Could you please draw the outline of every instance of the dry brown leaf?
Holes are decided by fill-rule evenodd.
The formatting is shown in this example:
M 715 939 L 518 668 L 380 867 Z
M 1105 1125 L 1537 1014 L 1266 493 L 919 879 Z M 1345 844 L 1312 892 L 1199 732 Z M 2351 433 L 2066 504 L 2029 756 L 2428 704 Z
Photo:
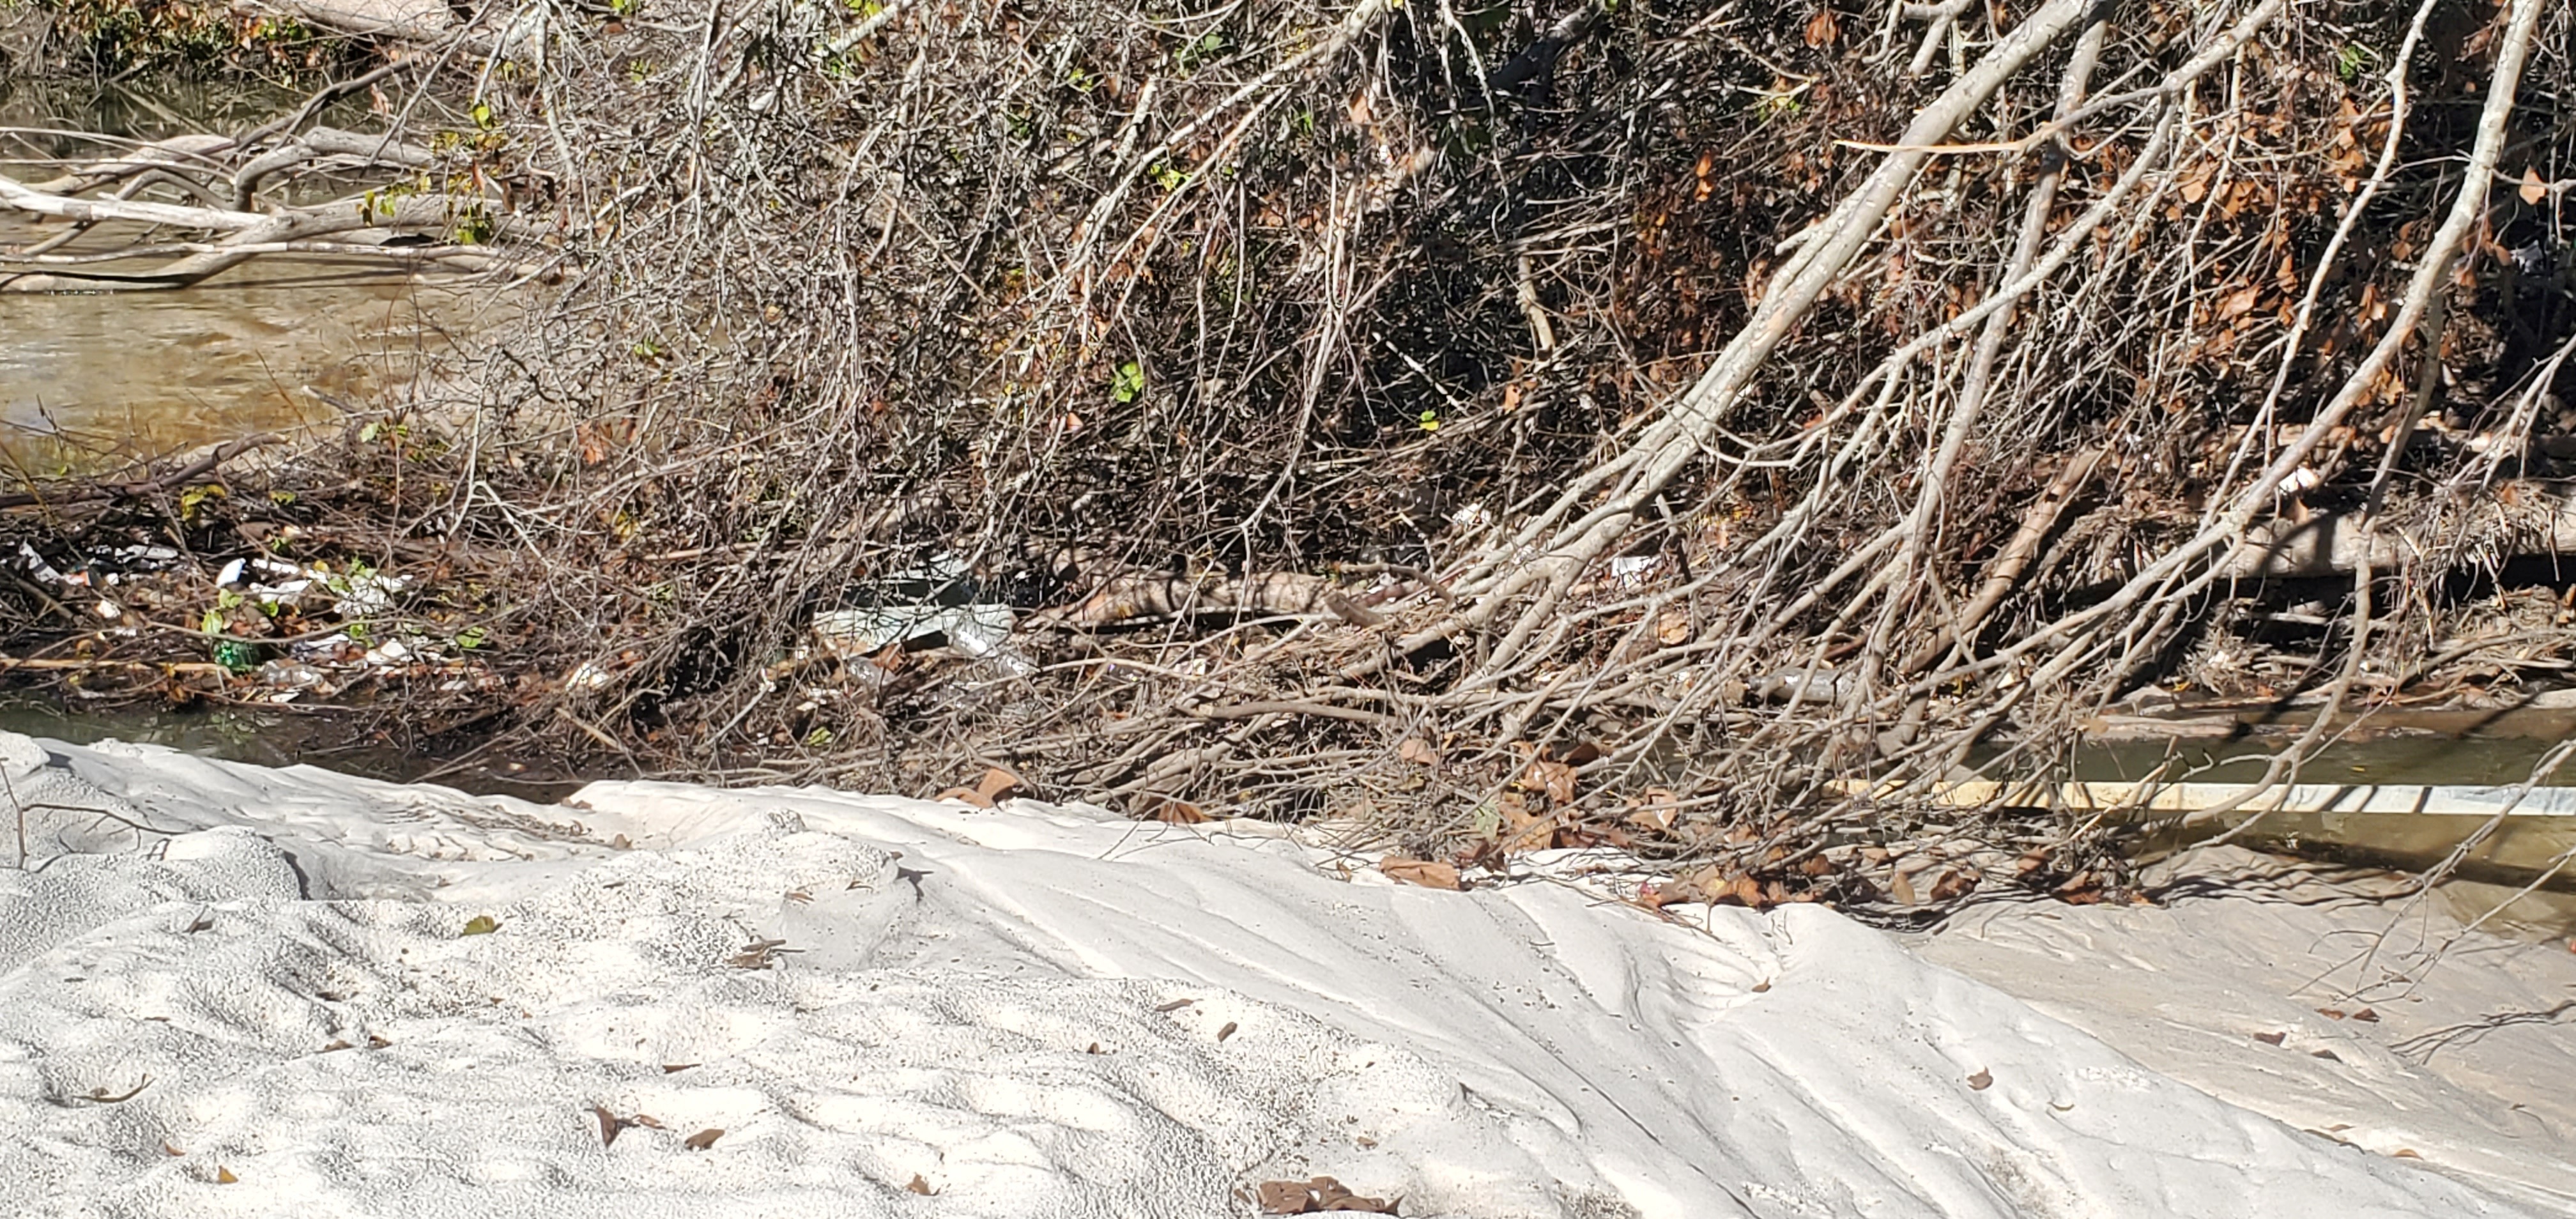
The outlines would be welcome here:
M 1184 1008 L 1192 1005 L 1197 1001 L 1193 998 L 1184 998 L 1172 1000 L 1156 1006 L 1153 1010 L 1158 1013 L 1166 1013 Z
M 905 1188 L 910 1192 L 924 1196 L 934 1195 L 937 1191 L 919 1174 L 915 1174 L 907 1184 Z
M 1018 775 L 998 767 L 990 767 L 976 785 L 975 790 L 989 801 L 998 803 L 1001 799 L 1028 796 L 1034 790 Z
M 1803 34 L 1805 44 L 1812 48 L 1821 48 L 1833 45 L 1839 38 L 1839 26 L 1834 11 L 1830 6 L 1820 7 L 1814 16 L 1807 22 Z
M 2271 1032 L 2253 1034 L 2254 1039 L 2266 1045 L 2281 1046 L 2286 1039 L 2286 1032 Z
M 1908 875 L 1902 869 L 1892 873 L 1889 885 L 1891 894 L 1898 903 L 1906 905 L 1917 904 L 1918 896 Z
M 1388 855 L 1379 864 L 1380 871 L 1390 878 L 1402 883 L 1454 891 L 1463 888 L 1457 867 L 1449 863 L 1419 859 L 1397 855 Z
M 1425 766 L 1437 766 L 1441 760 L 1440 755 L 1434 747 L 1419 737 L 1407 737 L 1398 745 L 1397 754 L 1402 761 Z
M 1234 1022 L 1227 1022 L 1217 1031 L 1216 1038 L 1217 1042 L 1223 1042 L 1230 1038 L 1238 1029 L 1238 1025 Z
M 2180 186 L 2180 194 L 2185 203 L 2196 204 L 2206 197 L 2213 171 L 2205 164 L 2197 168 L 2184 178 Z
M 1962 867 L 1950 870 L 1936 883 L 1930 898 L 1935 902 L 1945 902 L 1957 899 L 1975 891 L 1979 884 L 1979 877 L 1974 870 Z
M 595 1104 L 590 1108 L 597 1121 L 604 1147 L 612 1147 L 618 1136 L 626 1124 L 602 1106 Z
M 1562 804 L 1572 802 L 1576 792 L 1576 775 L 1573 767 L 1563 762 L 1541 759 L 1531 764 L 1522 780 L 1522 787 L 1546 795 L 1551 801 Z
M 2527 167 L 2526 172 L 2517 192 L 2520 198 L 2527 204 L 2536 206 L 2545 201 L 2549 194 L 2549 185 L 2540 178 L 2535 169 Z
M 711 1148 L 724 1133 L 722 1128 L 706 1128 L 690 1136 L 682 1142 L 687 1149 L 702 1151 Z
M 220 1184 L 228 1184 L 237 1183 L 239 1179 L 228 1167 L 219 1166 L 215 1181 Z
M 1982 1068 L 1967 1078 L 1967 1082 L 1972 1090 L 1982 1091 L 1992 1086 L 1993 1080 L 1990 1071 Z
M 1203 809 L 1192 803 L 1153 793 L 1143 793 L 1133 798 L 1129 806 L 1138 819 L 1181 825 L 1205 823 L 1213 819 Z
M 1677 608 L 1667 608 L 1658 615 L 1655 632 L 1657 640 L 1665 646 L 1674 646 L 1687 642 L 1693 635 L 1693 626 L 1690 615 L 1684 610 Z
M 961 788 L 951 788 L 940 792 L 933 798 L 937 801 L 958 800 L 978 808 L 989 809 L 996 807 L 992 799 L 973 789 Z
M 662 1071 L 666 1074 L 671 1074 L 691 1069 L 700 1064 L 694 1063 L 686 1063 L 682 1064 L 663 1064 Z
M 1395 1204 L 1387 1200 L 1356 1195 L 1331 1176 L 1317 1176 L 1307 1182 L 1283 1181 L 1264 1182 L 1258 1188 L 1258 1201 L 1263 1214 L 1278 1215 L 1329 1212 L 1395 1214 Z
M 2382 1019 L 2373 1009 L 2365 1007 L 2352 1014 L 2352 1020 L 2375 1023 Z
M 1500 808 L 1505 825 L 1496 847 L 1502 854 L 1513 855 L 1547 849 L 1555 844 L 1559 826 L 1555 818 L 1535 815 L 1516 803 L 1503 803 Z

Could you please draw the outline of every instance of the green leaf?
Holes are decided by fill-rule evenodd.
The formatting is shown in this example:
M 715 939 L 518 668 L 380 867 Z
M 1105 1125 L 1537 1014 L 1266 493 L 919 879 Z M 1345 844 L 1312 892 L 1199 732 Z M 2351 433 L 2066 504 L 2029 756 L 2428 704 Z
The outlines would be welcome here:
M 491 934 L 499 929 L 500 924 L 489 915 L 477 915 L 466 923 L 461 934 L 467 936 Z
M 473 626 L 457 632 L 453 640 L 459 648 L 470 651 L 482 647 L 487 638 L 486 628 L 479 626 Z
M 1138 361 L 1130 360 L 1120 365 L 1113 378 L 1111 386 L 1113 398 L 1121 404 L 1131 403 L 1141 397 L 1146 387 L 1145 378 Z
M 203 613 L 200 623 L 201 632 L 209 634 L 222 634 L 227 622 L 222 614 L 218 609 L 209 608 Z

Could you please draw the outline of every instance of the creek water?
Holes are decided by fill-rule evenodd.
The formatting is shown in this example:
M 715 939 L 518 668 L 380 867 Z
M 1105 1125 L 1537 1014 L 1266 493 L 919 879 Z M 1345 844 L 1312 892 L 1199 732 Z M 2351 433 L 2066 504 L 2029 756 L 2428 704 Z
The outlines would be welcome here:
M 430 367 L 489 301 L 424 277 L 333 260 L 269 256 L 180 291 L 10 292 L 0 284 L 0 481 L 111 470 L 262 432 L 331 425 L 342 416 L 342 403 L 369 403 Z M 504 762 L 454 769 L 390 743 L 367 743 L 346 716 L 301 711 L 78 709 L 26 690 L 0 697 L 0 728 L 82 743 L 113 737 L 274 766 L 307 761 L 377 778 L 407 781 L 434 774 L 455 786 L 547 798 L 569 791 L 563 777 Z M 192 132 L 244 130 L 291 112 L 301 94 L 163 80 L 138 88 L 54 88 L 0 79 L 0 172 L 22 179 L 49 177 L 63 158 L 88 158 L 116 150 L 73 131 L 141 142 Z M 20 249 L 63 233 L 66 226 L 0 210 L 0 250 Z M 75 254 L 113 248 L 138 234 L 137 225 L 104 225 L 57 249 Z M 345 126 L 365 121 L 362 113 L 324 116 Z M 326 197 L 346 184 L 322 183 L 311 189 Z
M 339 413 L 336 403 L 359 402 L 408 380 L 448 347 L 449 336 L 471 317 L 473 302 L 463 293 L 399 271 L 351 266 L 346 260 L 261 257 L 185 291 L 14 293 L 0 285 L 0 458 L 35 477 L 108 469 L 258 432 L 330 423 Z M 123 90 L 42 91 L 22 86 L 0 95 L 0 174 L 45 176 L 44 160 L 110 151 L 62 133 L 81 130 L 134 141 L 253 126 L 297 100 L 283 95 L 173 85 L 146 93 Z M 65 226 L 0 212 L 0 249 L 19 249 L 63 233 Z M 137 227 L 105 224 L 55 252 L 96 253 L 131 239 Z

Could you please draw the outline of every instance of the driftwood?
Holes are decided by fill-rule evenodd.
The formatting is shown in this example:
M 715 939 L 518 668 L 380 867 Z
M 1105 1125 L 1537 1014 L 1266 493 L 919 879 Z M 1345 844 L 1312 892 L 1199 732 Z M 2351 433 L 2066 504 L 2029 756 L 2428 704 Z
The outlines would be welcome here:
M 2537 499 L 2512 510 L 2511 519 L 2496 521 L 2492 529 L 2447 528 L 2437 540 L 2416 536 L 2385 521 L 2372 525 L 2360 510 L 2311 513 L 2304 521 L 2276 520 L 2249 526 L 2242 544 L 2229 551 L 2217 570 L 2222 577 L 2236 580 L 2297 579 L 2348 576 L 2365 569 L 2384 575 L 2407 572 L 2429 564 L 2447 566 L 2464 552 L 2489 560 L 2576 554 L 2576 485 L 2539 486 L 2520 483 L 2518 498 Z
M 525 237 L 524 226 L 508 213 L 499 192 L 396 184 L 321 203 L 293 206 L 261 197 L 263 189 L 290 171 L 402 172 L 425 176 L 437 166 L 434 153 L 391 136 L 319 127 L 299 133 L 268 133 L 245 139 L 209 134 L 184 135 L 147 144 L 115 156 L 66 167 L 51 178 L 31 182 L 0 174 L 0 207 L 73 225 L 67 231 L 16 251 L 0 251 L 0 292 L 124 291 L 185 288 L 260 256 L 278 254 L 360 259 L 394 266 L 440 265 L 467 271 L 532 272 L 493 243 Z M 204 235 L 196 240 L 154 240 L 101 251 L 58 253 L 68 242 L 101 226 L 120 223 Z M 393 239 L 470 233 L 479 240 L 390 246 Z M 147 270 L 109 270 L 101 265 L 156 258 L 172 260 Z M 139 197 L 155 187 L 188 202 L 168 202 Z
M 1325 576 L 1270 572 L 1238 578 L 1199 578 L 1141 575 L 1113 577 L 1081 602 L 1046 616 L 1049 620 L 1069 626 L 1097 627 L 1141 620 L 1200 614 L 1328 614 L 1354 626 L 1374 626 L 1385 618 L 1359 604 Z

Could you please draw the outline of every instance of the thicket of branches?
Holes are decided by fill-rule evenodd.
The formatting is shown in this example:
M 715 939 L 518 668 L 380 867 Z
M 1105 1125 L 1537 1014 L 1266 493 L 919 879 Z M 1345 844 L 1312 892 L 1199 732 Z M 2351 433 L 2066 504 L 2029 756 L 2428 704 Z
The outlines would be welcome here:
M 1744 4 L 1140 3 L 644 4 L 603 12 L 552 3 L 493 12 L 400 76 L 442 98 L 475 163 L 559 281 L 482 339 L 481 355 L 327 457 L 369 468 L 387 521 L 485 590 L 493 643 L 550 679 L 527 685 L 513 722 L 667 768 L 936 791 L 998 766 L 1045 793 L 1110 799 L 1146 816 L 1355 814 L 1445 855 L 1615 839 L 1705 856 L 1749 900 L 1844 891 L 1854 844 L 1954 835 L 2008 848 L 2032 883 L 2086 883 L 2100 826 L 1932 808 L 1929 781 L 2054 765 L 2080 722 L 2136 688 L 2190 681 L 2361 706 L 2409 697 L 2523 635 L 2459 647 L 2456 571 L 2576 542 L 2547 488 L 2576 323 L 2570 288 L 2570 10 L 2543 0 Z M 2263 617 L 2304 631 L 2305 664 L 2283 673 L 2228 670 L 2256 585 Z M 909 650 L 849 629 L 926 599 L 956 611 Z

